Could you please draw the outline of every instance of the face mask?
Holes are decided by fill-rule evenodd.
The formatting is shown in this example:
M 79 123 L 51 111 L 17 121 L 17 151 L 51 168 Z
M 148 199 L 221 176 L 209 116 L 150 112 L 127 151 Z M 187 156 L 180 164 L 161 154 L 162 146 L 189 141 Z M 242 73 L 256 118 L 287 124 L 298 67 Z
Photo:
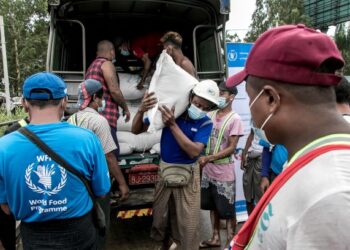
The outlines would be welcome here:
M 102 106 L 100 107 L 98 107 L 98 112 L 103 112 L 105 108 L 106 105 L 105 100 L 102 100 Z
M 120 54 L 124 56 L 129 56 L 130 54 L 129 50 L 121 49 Z
M 255 135 L 257 135 L 258 138 L 267 142 L 271 144 L 267 138 L 266 135 L 265 131 L 263 129 L 267 123 L 273 115 L 273 113 L 271 113 L 265 120 L 262 125 L 261 128 L 259 128 L 252 126 L 253 131 Z M 254 104 L 262 94 L 264 92 L 263 88 L 258 95 L 256 97 L 251 103 L 249 107 L 251 109 Z
M 228 103 L 225 97 L 219 97 L 218 100 L 218 108 L 221 109 L 222 109 L 228 106 L 229 102 Z
M 193 104 L 191 104 L 191 105 L 188 109 L 188 113 L 190 118 L 194 120 L 198 120 L 204 118 L 206 116 L 207 112 L 205 112 L 197 107 Z

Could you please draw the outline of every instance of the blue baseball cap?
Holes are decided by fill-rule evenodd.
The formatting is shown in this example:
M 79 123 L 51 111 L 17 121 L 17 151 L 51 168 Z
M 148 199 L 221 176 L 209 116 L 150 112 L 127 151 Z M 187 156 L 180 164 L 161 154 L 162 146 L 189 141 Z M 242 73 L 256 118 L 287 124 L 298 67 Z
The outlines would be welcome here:
M 62 78 L 54 74 L 47 72 L 41 72 L 30 76 L 24 81 L 23 88 L 23 97 L 26 99 L 42 100 L 61 99 L 67 96 L 67 88 L 65 83 Z

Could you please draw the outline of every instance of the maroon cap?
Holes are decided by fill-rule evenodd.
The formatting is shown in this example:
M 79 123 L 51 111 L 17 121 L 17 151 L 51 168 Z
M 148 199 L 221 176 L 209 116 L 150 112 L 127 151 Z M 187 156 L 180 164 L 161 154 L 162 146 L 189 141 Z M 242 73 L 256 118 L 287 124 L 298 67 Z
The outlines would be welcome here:
M 267 79 L 295 84 L 318 85 L 337 85 L 341 78 L 333 74 L 316 72 L 320 65 L 328 59 L 332 59 L 338 69 L 343 67 L 344 61 L 334 41 L 329 37 L 322 33 L 306 27 L 302 24 L 296 25 L 286 25 L 271 29 L 262 34 L 255 43 L 246 62 L 245 68 L 240 72 L 228 78 L 226 84 L 230 87 L 238 85 L 245 80 L 250 75 Z

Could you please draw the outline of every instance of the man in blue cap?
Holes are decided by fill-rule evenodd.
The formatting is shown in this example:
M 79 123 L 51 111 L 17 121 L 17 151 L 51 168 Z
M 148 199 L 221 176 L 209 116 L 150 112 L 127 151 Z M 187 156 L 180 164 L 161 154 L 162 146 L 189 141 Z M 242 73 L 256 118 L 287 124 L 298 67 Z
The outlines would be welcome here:
M 95 249 L 96 230 L 93 223 L 91 211 L 93 204 L 86 188 L 80 179 L 54 161 L 21 133 L 16 131 L 1 138 L 0 159 L 0 204 L 5 213 L 12 213 L 17 220 L 21 220 L 21 232 L 24 249 Z M 89 180 L 94 194 L 98 196 L 104 196 L 110 189 L 109 175 L 105 157 L 100 142 L 92 132 L 61 121 L 67 102 L 66 96 L 67 91 L 64 81 L 54 74 L 44 72 L 33 75 L 26 79 L 23 86 L 23 106 L 29 114 L 30 124 L 25 127 L 35 134 L 55 152 L 63 158 L 76 170 Z

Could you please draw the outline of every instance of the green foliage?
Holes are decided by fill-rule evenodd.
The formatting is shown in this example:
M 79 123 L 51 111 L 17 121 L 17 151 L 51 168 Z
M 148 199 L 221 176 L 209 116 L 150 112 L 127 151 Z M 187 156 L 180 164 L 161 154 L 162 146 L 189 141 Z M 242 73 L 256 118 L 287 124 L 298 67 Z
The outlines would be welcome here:
M 244 40 L 247 42 L 254 42 L 259 36 L 261 34 L 270 28 L 286 24 L 294 24 L 303 23 L 310 26 L 310 18 L 304 14 L 303 4 L 304 0 L 256 0 L 256 9 L 252 17 L 252 24 L 250 25 L 250 29 L 246 36 Z
M 226 42 L 242 42 L 242 41 L 238 35 L 237 33 L 231 34 L 230 35 L 229 31 L 226 31 Z
M 0 13 L 4 18 L 7 53 L 7 57 L 9 72 L 11 93 L 17 96 L 24 79 L 35 72 L 45 70 L 45 61 L 47 48 L 48 28 L 49 19 L 47 11 L 47 0 L 0 0 Z M 3 76 L 3 69 L 0 61 L 0 76 Z
M 2 109 L 0 109 L 0 123 L 22 119 L 26 117 L 27 115 L 23 109 L 21 108 L 17 108 L 15 112 L 13 114 L 9 115 L 7 115 L 6 111 Z M 7 127 L 8 126 L 1 126 L 0 129 L 0 136 L 2 136 Z
M 340 50 L 345 61 L 345 65 L 343 70 L 343 74 L 346 75 L 350 75 L 350 28 L 349 24 L 347 27 L 344 23 L 337 25 L 337 26 L 334 38 L 339 50 Z

